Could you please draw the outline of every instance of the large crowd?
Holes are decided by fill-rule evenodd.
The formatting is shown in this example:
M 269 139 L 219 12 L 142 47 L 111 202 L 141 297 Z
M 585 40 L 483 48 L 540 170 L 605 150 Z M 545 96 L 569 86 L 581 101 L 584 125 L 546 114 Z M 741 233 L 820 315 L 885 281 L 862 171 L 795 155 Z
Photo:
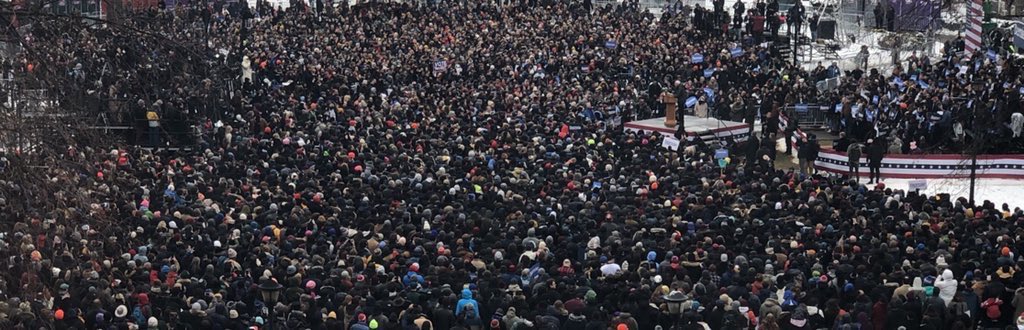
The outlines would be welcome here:
M 237 64 L 240 80 L 225 95 L 210 86 L 224 86 L 201 76 L 148 80 L 149 85 L 115 86 L 115 94 L 132 99 L 118 111 L 158 127 L 170 111 L 195 122 L 194 147 L 172 152 L 160 148 L 72 149 L 66 157 L 86 165 L 53 179 L 102 200 L 87 209 L 40 209 L 16 219 L 7 214 L 0 244 L 0 324 L 19 329 L 852 329 L 1016 329 L 1024 327 L 1024 210 L 863 184 L 841 176 L 774 168 L 780 108 L 804 97 L 824 97 L 813 86 L 822 70 L 805 71 L 778 56 L 749 32 L 724 33 L 671 11 L 657 18 L 633 2 L 598 8 L 588 2 L 542 1 L 517 2 L 438 2 L 425 6 L 378 3 L 311 7 L 298 3 L 283 11 L 261 2 L 253 11 L 215 6 L 154 16 L 189 34 L 214 26 L 206 46 Z M 657 88 L 702 99 L 715 113 L 765 123 L 764 136 L 725 145 L 734 159 L 720 168 L 713 146 L 698 140 L 676 152 L 662 148 L 663 135 L 623 131 L 611 119 L 651 116 L 660 110 L 650 91 Z M 947 79 L 948 93 L 929 92 L 890 86 L 880 73 L 848 73 L 865 95 L 908 119 L 938 111 L 956 112 L 957 97 L 973 98 L 975 105 L 1013 101 L 1020 94 L 961 89 L 959 75 Z M 966 80 L 1001 79 L 1016 70 L 1015 62 L 1003 60 L 968 67 Z M 896 69 L 924 81 L 951 65 L 949 60 L 914 59 L 910 68 Z M 853 138 L 880 137 L 861 122 L 866 112 L 842 107 L 844 127 Z M 180 55 L 154 55 L 135 62 L 149 70 L 170 56 L 178 66 L 164 66 L 169 76 L 204 52 L 193 50 Z M 81 33 L 101 51 L 103 42 L 133 44 L 126 38 L 97 38 Z M 903 128 L 904 134 L 931 136 L 921 122 Z M 102 69 L 87 63 L 74 69 L 88 77 Z M 105 55 L 87 48 L 78 52 L 96 61 Z

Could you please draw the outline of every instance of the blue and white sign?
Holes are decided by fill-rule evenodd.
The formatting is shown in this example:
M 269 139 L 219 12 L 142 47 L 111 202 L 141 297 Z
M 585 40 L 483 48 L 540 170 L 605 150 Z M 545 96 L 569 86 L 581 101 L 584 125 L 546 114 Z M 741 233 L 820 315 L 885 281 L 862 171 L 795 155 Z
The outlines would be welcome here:
M 691 96 L 685 100 L 685 105 L 687 108 L 694 107 L 697 103 L 697 97 L 693 96 Z
M 607 40 L 605 43 L 605 47 L 609 49 L 613 49 L 617 48 L 617 42 L 614 40 Z
M 704 61 L 704 56 L 700 53 L 696 53 L 691 56 L 691 62 L 696 64 L 699 63 L 703 63 Z
M 447 69 L 448 65 L 446 61 L 444 60 L 436 60 L 433 65 L 433 69 L 435 72 L 439 72 L 444 71 Z
M 717 70 L 714 68 L 708 68 L 703 71 L 704 77 L 707 78 L 711 77 L 715 72 Z
M 741 47 L 737 47 L 730 50 L 730 53 L 732 57 L 738 57 L 743 55 L 744 53 L 743 49 Z

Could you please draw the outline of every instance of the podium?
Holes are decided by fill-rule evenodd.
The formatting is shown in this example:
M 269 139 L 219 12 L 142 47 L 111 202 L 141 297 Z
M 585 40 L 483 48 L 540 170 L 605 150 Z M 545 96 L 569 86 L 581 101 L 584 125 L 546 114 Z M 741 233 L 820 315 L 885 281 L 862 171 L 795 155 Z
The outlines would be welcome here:
M 677 125 L 676 118 L 676 108 L 677 98 L 671 93 L 663 92 L 659 98 L 659 101 L 665 105 L 665 115 L 666 115 L 664 123 L 665 127 L 673 128 Z

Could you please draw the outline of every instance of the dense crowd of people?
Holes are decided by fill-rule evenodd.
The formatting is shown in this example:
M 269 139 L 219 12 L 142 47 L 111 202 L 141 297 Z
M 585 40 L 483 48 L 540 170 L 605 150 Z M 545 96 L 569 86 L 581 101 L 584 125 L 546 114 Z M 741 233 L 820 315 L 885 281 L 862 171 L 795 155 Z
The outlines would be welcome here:
M 69 149 L 66 160 L 86 164 L 76 173 L 63 173 L 53 179 L 101 201 L 84 210 L 68 207 L 7 216 L 0 246 L 7 271 L 0 275 L 0 324 L 27 329 L 720 329 L 1011 329 L 1024 326 L 1024 210 L 862 184 L 844 177 L 773 167 L 780 106 L 815 92 L 815 73 L 799 69 L 743 32 L 740 39 L 694 27 L 687 15 L 652 16 L 634 2 L 596 8 L 585 2 L 438 2 L 429 6 L 375 3 L 353 6 L 293 6 L 283 11 L 261 3 L 253 10 L 210 7 L 196 14 L 156 15 L 180 23 L 183 30 L 211 21 L 223 35 L 209 40 L 206 46 L 237 64 L 242 83 L 230 85 L 226 101 L 195 87 L 225 85 L 195 77 L 149 81 L 155 86 L 118 86 L 118 94 L 138 99 L 131 116 L 159 123 L 169 110 L 197 122 L 194 148 L 176 151 L 123 147 L 112 150 Z M 698 98 L 731 116 L 728 105 L 739 103 L 748 122 L 760 112 L 767 136 L 744 144 L 724 143 L 735 159 L 720 167 L 713 146 L 698 140 L 676 152 L 662 148 L 662 135 L 623 131 L 611 118 L 649 115 L 657 106 L 649 91 L 659 88 Z M 874 73 L 855 78 L 866 90 L 891 91 Z M 934 111 L 928 102 L 901 100 L 914 111 Z M 884 95 L 880 105 L 903 95 L 927 101 L 929 93 Z M 86 78 L 102 69 L 87 63 L 77 68 Z M 71 193 L 52 196 L 61 205 L 73 205 Z M 133 41 L 111 37 L 104 48 Z
M 869 72 L 854 70 L 837 90 L 821 95 L 815 101 L 834 109 L 829 115 L 831 129 L 854 141 L 882 140 L 896 152 L 906 154 L 933 153 L 960 153 L 980 146 L 979 153 L 1016 153 L 1022 151 L 1020 133 L 1024 124 L 1024 116 L 1020 111 L 1022 83 L 1019 79 L 1021 64 L 1017 57 L 1006 58 L 1006 53 L 978 53 L 971 60 L 963 56 L 963 39 L 955 39 L 948 42 L 946 55 L 939 59 L 931 59 L 913 54 L 904 62 L 897 64 L 890 74 L 883 74 L 874 69 Z M 815 72 L 820 76 L 826 76 L 829 70 L 819 65 Z M 979 139 L 986 141 L 983 145 L 972 143 Z

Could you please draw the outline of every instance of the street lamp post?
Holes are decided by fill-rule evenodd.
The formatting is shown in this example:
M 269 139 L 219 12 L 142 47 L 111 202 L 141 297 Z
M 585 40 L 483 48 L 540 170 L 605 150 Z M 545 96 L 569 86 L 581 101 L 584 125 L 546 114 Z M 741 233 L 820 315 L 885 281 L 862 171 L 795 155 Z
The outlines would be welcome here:
M 273 329 L 273 325 L 276 317 L 274 307 L 278 302 L 281 290 L 283 286 L 275 281 L 270 279 L 265 279 L 259 286 L 260 293 L 263 300 L 270 308 L 270 317 L 268 329 Z
M 668 311 L 673 321 L 673 327 L 677 326 L 684 308 L 682 306 L 687 299 L 686 295 L 679 291 L 674 290 L 667 295 L 663 296 L 663 298 L 666 302 L 668 309 Z

